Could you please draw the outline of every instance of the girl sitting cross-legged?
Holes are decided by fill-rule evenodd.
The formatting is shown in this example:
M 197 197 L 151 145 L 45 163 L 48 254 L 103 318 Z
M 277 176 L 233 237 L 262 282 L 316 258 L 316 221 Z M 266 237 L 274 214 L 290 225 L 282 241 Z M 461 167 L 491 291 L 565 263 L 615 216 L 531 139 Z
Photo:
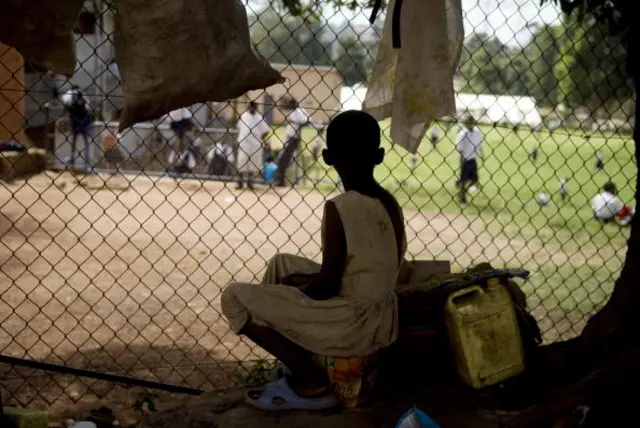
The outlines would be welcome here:
M 336 168 L 346 192 L 326 202 L 322 224 L 322 265 L 300 257 L 281 254 L 270 260 L 262 284 L 232 283 L 222 293 L 222 309 L 234 332 L 247 337 L 273 355 L 287 367 L 287 376 L 258 390 L 247 392 L 247 402 L 264 410 L 321 409 L 334 406 L 339 402 L 334 395 L 326 371 L 314 363 L 314 355 L 338 357 L 366 357 L 392 344 L 396 340 L 398 327 L 397 299 L 394 291 L 400 266 L 404 258 L 406 243 L 402 211 L 394 197 L 377 183 L 374 177 L 374 167 L 383 161 L 384 149 L 380 147 L 380 127 L 373 117 L 361 111 L 348 111 L 337 116 L 327 128 L 327 147 L 322 153 L 325 163 Z

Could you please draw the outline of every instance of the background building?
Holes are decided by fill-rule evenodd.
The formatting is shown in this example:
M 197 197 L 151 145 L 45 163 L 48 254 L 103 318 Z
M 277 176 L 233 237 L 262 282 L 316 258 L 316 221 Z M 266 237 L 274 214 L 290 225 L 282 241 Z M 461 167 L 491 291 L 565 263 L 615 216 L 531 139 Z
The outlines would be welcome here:
M 222 110 L 225 117 L 231 123 L 247 109 L 248 102 L 252 100 L 258 103 L 259 109 L 265 116 L 269 123 L 277 125 L 283 123 L 286 114 L 278 107 L 281 100 L 287 97 L 294 97 L 307 112 L 314 123 L 322 123 L 327 122 L 341 110 L 341 101 L 342 77 L 334 67 L 324 66 L 271 64 L 273 68 L 281 72 L 286 81 L 282 84 L 271 86 L 265 90 L 253 91 L 231 102 Z

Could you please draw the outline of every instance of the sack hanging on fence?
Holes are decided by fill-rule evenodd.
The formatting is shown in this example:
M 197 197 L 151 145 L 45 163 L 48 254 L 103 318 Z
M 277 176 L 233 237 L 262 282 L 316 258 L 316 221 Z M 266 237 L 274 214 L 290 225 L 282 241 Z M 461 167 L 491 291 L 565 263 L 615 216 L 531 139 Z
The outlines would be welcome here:
M 116 35 L 116 57 L 121 76 L 125 99 L 125 108 L 120 121 L 120 130 L 135 123 L 157 118 L 173 110 L 200 102 L 225 101 L 237 97 L 250 90 L 261 89 L 284 81 L 280 74 L 254 52 L 251 45 L 246 11 L 239 0 L 157 0 L 151 7 L 149 2 L 141 0 L 118 0 Z
M 36 1 L 14 0 L 0 0 L 0 41 L 15 48 L 28 61 L 59 74 L 70 76 L 74 74 L 76 63 L 75 44 L 72 32 L 82 6 L 82 0 L 42 0 Z
M 362 108 L 379 120 L 391 117 L 391 140 L 412 153 L 416 152 L 430 122 L 435 119 L 455 112 L 455 99 L 453 87 L 453 78 L 459 62 L 464 37 L 461 0 L 390 0 L 382 38 L 379 45 L 376 61 Z M 393 10 L 400 15 L 396 22 L 396 37 L 400 42 L 400 48 L 393 49 Z

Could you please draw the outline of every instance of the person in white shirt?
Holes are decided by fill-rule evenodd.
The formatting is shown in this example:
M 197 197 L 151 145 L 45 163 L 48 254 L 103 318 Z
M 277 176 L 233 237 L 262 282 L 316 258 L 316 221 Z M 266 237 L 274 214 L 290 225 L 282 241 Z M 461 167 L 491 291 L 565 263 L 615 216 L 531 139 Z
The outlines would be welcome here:
M 237 168 L 238 172 L 238 180 L 237 189 L 243 189 L 245 180 L 249 189 L 253 189 L 252 181 L 254 175 L 258 175 L 262 168 L 264 145 L 264 139 L 271 130 L 261 114 L 257 110 L 257 104 L 251 100 L 248 110 L 241 115 L 237 125 L 238 132 L 237 136 L 238 140 Z
M 475 119 L 469 115 L 465 121 L 465 127 L 459 133 L 457 138 L 456 149 L 460 155 L 461 159 L 461 171 L 460 178 L 457 183 L 459 191 L 459 201 L 463 204 L 467 204 L 467 194 L 470 188 L 477 186 L 479 179 L 478 172 L 477 160 L 482 154 L 483 135 L 475 123 Z
M 309 117 L 305 110 L 299 107 L 297 100 L 291 98 L 285 104 L 284 109 L 288 111 L 286 119 L 288 124 L 286 129 L 284 146 L 278 157 L 277 166 L 278 164 L 277 180 L 276 185 L 281 187 L 285 186 L 286 171 L 291 164 L 298 149 L 300 144 L 301 128 L 309 122 Z
M 607 182 L 603 187 L 602 192 L 591 199 L 591 206 L 594 212 L 595 219 L 606 223 L 614 220 L 618 214 L 622 212 L 626 205 L 617 197 L 617 186 L 612 182 Z

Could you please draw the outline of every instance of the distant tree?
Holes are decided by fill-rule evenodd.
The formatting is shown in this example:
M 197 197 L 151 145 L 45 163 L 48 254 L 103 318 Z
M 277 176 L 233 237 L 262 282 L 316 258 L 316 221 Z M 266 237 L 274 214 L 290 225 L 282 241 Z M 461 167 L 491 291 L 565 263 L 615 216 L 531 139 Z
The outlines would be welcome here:
M 570 107 L 586 106 L 593 114 L 613 100 L 623 102 L 631 97 L 633 92 L 628 71 L 626 65 L 626 49 L 619 35 L 609 36 L 605 25 L 598 22 L 593 16 L 582 20 L 577 17 L 571 17 L 567 22 L 565 30 L 566 37 L 561 57 L 557 63 L 556 74 L 559 80 L 560 94 L 560 100 Z
M 362 83 L 366 82 L 368 77 L 372 70 L 373 64 L 373 59 L 372 54 L 367 45 L 355 37 L 349 37 L 339 41 L 339 46 L 335 61 L 335 66 L 341 75 L 345 85 L 352 86 L 358 83 Z
M 560 54 L 560 36 L 564 30 L 563 25 L 544 25 L 537 28 L 531 40 L 524 48 L 522 53 L 530 65 L 528 72 L 531 84 L 528 90 L 528 94 L 534 98 L 539 105 L 555 107 L 559 101 L 559 86 L 560 82 L 555 70 L 561 59 Z
M 474 33 L 465 43 L 462 56 L 460 72 L 466 83 L 464 90 L 479 94 L 484 93 L 499 95 L 527 95 L 531 86 L 530 63 L 521 53 L 519 49 L 512 48 L 503 44 L 497 37 L 482 33 Z
M 273 9 L 268 9 L 257 11 L 250 16 L 250 26 L 252 40 L 258 52 L 272 62 L 288 64 L 317 65 L 331 65 L 332 61 L 330 53 L 330 43 L 332 35 L 328 26 L 323 22 L 312 20 L 305 20 L 299 17 L 284 17 Z

